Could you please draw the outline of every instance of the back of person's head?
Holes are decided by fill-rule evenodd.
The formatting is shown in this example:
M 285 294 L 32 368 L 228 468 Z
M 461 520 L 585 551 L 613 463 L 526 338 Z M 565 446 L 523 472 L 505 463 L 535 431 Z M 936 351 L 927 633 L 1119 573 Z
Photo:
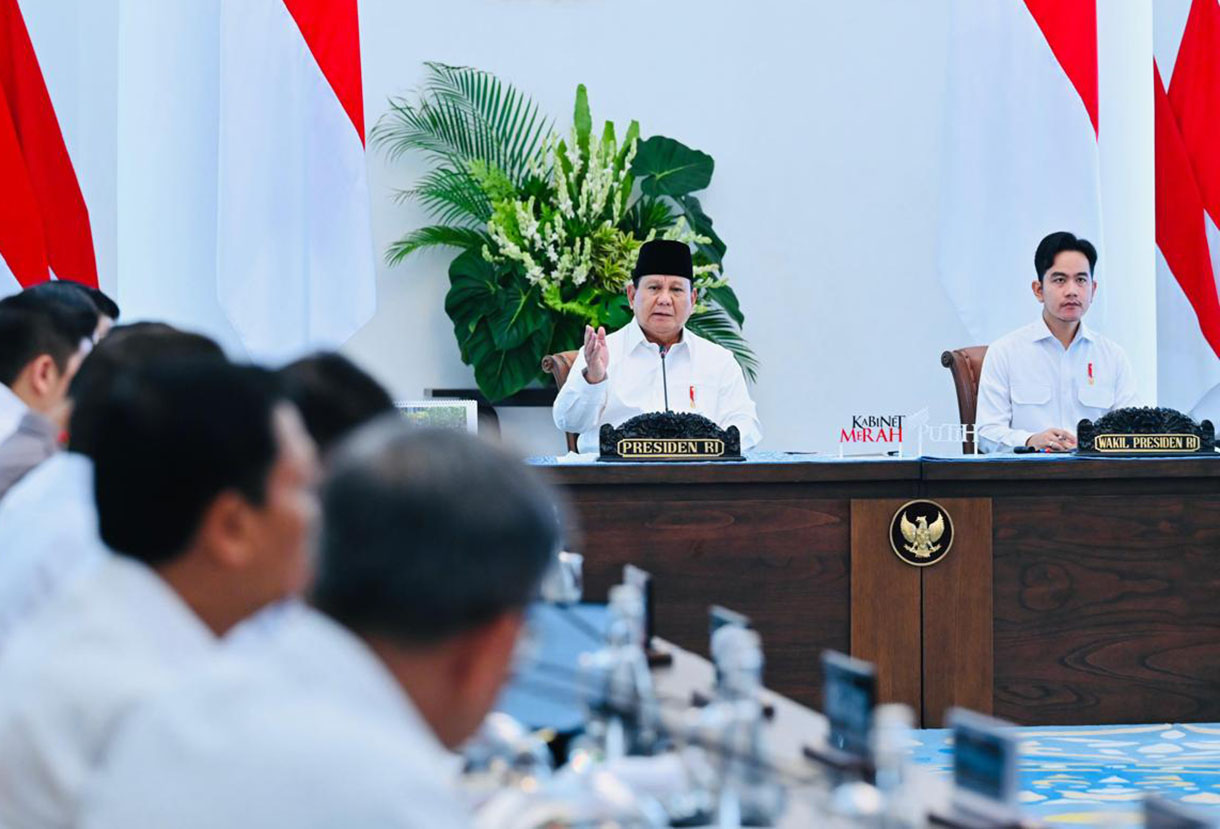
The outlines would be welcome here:
M 229 364 L 212 358 L 153 364 L 120 374 L 99 408 L 96 428 L 103 437 L 92 446 L 95 469 L 95 489 L 101 539 L 114 551 L 154 566 L 170 562 L 188 550 L 211 503 L 223 493 L 233 492 L 254 506 L 264 503 L 269 472 L 276 460 L 278 450 L 272 412 L 281 401 L 272 373 L 258 368 Z
M 81 341 L 73 327 L 61 315 L 0 303 L 0 383 L 12 387 L 29 365 L 41 356 L 47 356 L 61 375 L 67 371 L 72 358 L 80 349 Z
M 34 285 L 17 294 L 5 298 L 0 304 L 42 312 L 59 318 L 62 324 L 71 329 L 76 340 L 92 339 L 98 327 L 99 319 L 99 310 L 87 293 L 74 283 L 49 281 Z
M 1062 231 L 1052 233 L 1043 238 L 1037 247 L 1034 257 L 1034 263 L 1037 277 L 1040 282 L 1051 268 L 1058 254 L 1068 251 L 1077 252 L 1085 256 L 1088 262 L 1090 276 L 1092 276 L 1098 257 L 1097 251 L 1093 244 L 1083 238 L 1079 238 L 1069 232 Z
M 163 362 L 225 360 L 225 354 L 219 345 L 206 336 L 179 330 L 163 323 L 142 322 L 116 327 L 85 358 L 69 386 L 68 393 L 73 403 L 68 429 L 70 450 L 92 457 L 100 436 L 98 428 L 100 410 L 117 378 L 123 372 Z
M 346 357 L 334 352 L 319 352 L 299 359 L 283 367 L 277 372 L 286 394 L 298 408 L 309 432 L 321 452 L 325 453 L 341 438 L 356 427 L 394 409 L 393 402 L 384 388 Z
M 318 608 L 354 631 L 419 645 L 433 643 L 488 622 L 500 614 L 522 608 L 531 600 L 543 573 L 558 547 L 560 527 L 555 494 L 525 465 L 480 440 L 460 432 L 416 429 L 394 414 L 362 427 L 336 451 L 323 486 L 323 525 L 318 576 L 312 596 Z

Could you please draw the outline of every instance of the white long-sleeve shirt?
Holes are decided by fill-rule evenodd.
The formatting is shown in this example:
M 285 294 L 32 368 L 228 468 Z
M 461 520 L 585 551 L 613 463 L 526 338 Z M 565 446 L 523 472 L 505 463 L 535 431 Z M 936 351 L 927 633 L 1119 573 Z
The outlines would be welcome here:
M 214 654 L 218 640 L 181 599 L 154 571 L 131 559 L 111 554 L 91 573 L 73 583 L 14 636 L 0 659 L 0 826 L 27 829 L 76 826 L 82 790 L 92 775 L 120 724 L 137 706 L 173 685 L 179 675 Z
M 0 382 L 0 441 L 5 440 L 15 432 L 18 424 L 28 410 L 26 404 L 6 385 Z
M 322 614 L 299 607 L 261 638 L 250 640 L 183 681 L 181 686 L 132 717 L 114 744 L 85 799 L 83 829 L 134 829 L 138 827 L 174 827 L 178 829 L 293 827 L 297 829 L 344 829 L 363 826 L 384 829 L 455 829 L 471 822 L 454 786 L 461 763 L 440 744 L 407 695 L 371 650 L 354 635 Z
M 0 501 L 0 655 L 11 635 L 68 584 L 109 557 L 110 553 L 99 537 L 97 512 L 94 499 L 93 464 L 87 457 L 75 452 L 59 452 L 29 472 Z
M 1073 340 L 1065 350 L 1040 315 L 1036 321 L 1002 337 L 990 346 L 985 356 L 980 379 L 976 423 L 980 449 L 988 453 L 1023 446 L 1031 435 L 1053 427 L 1075 432 L 1080 419 L 1094 420 L 1115 409 L 1140 404 L 1130 363 L 1122 347 L 1081 323 Z
M 739 427 L 742 452 L 754 448 L 761 440 L 761 427 L 741 369 L 730 351 L 684 329 L 681 341 L 670 347 L 665 358 L 665 384 L 662 378 L 661 359 L 658 346 L 648 341 L 635 319 L 607 337 L 608 362 L 606 379 L 593 385 L 582 376 L 586 363 L 582 348 L 553 406 L 554 423 L 563 431 L 579 433 L 578 451 L 597 452 L 599 426 L 608 423 L 616 427 L 636 415 L 665 410 L 665 385 L 671 411 L 700 413 L 722 428 Z

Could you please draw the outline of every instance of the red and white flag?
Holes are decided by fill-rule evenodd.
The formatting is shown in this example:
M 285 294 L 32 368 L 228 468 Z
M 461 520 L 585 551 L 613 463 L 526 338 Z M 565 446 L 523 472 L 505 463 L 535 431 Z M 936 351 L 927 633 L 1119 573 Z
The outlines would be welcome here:
M 958 0 L 952 7 L 943 165 L 939 265 L 942 283 L 970 335 L 973 344 L 987 344 L 999 336 L 1033 320 L 1035 312 L 1029 285 L 1035 277 L 1032 257 L 1039 241 L 1051 231 L 1068 230 L 1102 247 L 1099 182 L 1097 20 L 1095 0 Z
M 342 343 L 372 316 L 375 308 L 375 282 L 365 154 L 357 0 L 222 0 L 220 29 L 219 138 L 217 208 L 217 277 L 220 302 L 253 358 L 282 359 L 297 356 L 306 348 L 333 347 Z
M 1157 280 L 1158 340 L 1158 388 L 1161 403 L 1190 413 L 1195 419 L 1209 418 L 1220 425 L 1220 301 L 1216 284 L 1220 269 L 1220 112 L 1220 4 L 1215 0 L 1193 0 L 1181 37 L 1168 39 L 1179 45 L 1175 56 L 1158 54 L 1154 67 L 1156 180 L 1156 242 L 1159 250 Z M 1156 7 L 1155 27 L 1173 25 L 1161 9 Z M 1168 87 L 1163 83 L 1162 72 L 1168 77 Z
M 0 0 L 0 255 L 21 287 L 28 286 L 55 277 L 68 278 L 97 287 L 97 272 L 88 212 L 23 18 L 16 0 Z M 1 292 L 10 286 L 0 285 Z

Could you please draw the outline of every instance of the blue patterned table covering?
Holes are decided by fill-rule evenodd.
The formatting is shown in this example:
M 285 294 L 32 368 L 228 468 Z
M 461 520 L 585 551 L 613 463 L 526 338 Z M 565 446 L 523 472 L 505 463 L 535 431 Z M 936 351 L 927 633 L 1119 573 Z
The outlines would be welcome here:
M 1161 724 L 1070 727 L 1028 727 L 1019 729 L 1021 736 L 1019 788 L 1022 807 L 1028 814 L 1055 826 L 1140 826 L 1140 800 L 1150 792 L 1189 805 L 1194 811 L 1220 822 L 1220 724 Z M 931 729 L 917 732 L 913 760 L 947 776 L 951 774 L 952 748 L 949 730 Z

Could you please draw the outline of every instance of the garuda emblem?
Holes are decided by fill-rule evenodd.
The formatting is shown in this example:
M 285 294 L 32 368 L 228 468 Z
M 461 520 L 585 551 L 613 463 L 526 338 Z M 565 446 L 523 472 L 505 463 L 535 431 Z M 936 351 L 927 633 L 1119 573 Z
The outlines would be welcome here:
M 945 530 L 944 514 L 938 514 L 934 521 L 929 525 L 927 517 L 923 515 L 917 516 L 913 524 L 904 510 L 900 524 L 901 533 L 908 543 L 904 545 L 904 549 L 918 558 L 924 559 L 929 558 L 941 549 L 939 542 Z
M 895 554 L 908 564 L 919 567 L 929 566 L 938 562 L 947 554 L 953 542 L 954 529 L 951 517 L 938 503 L 928 500 L 915 500 L 902 505 L 894 514 L 890 526 L 890 543 Z

